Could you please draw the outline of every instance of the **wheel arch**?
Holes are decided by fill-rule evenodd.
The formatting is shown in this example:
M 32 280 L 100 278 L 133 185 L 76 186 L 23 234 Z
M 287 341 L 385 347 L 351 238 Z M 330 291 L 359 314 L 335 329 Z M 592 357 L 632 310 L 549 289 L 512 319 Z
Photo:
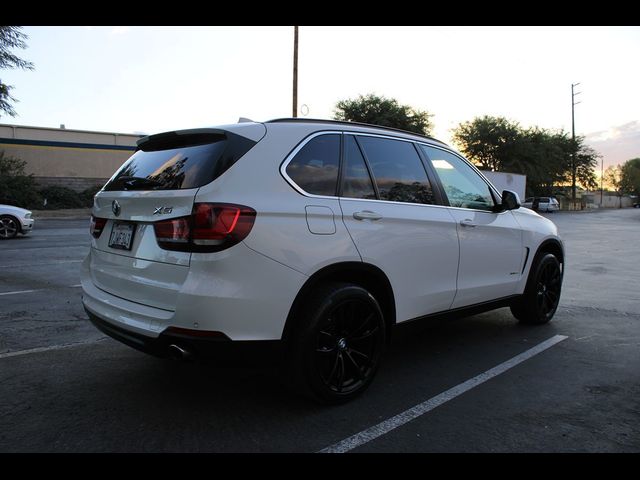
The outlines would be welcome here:
M 358 285 L 366 289 L 376 298 L 382 310 L 386 326 L 386 337 L 389 342 L 392 328 L 396 321 L 395 298 L 391 284 L 385 273 L 376 266 L 361 262 L 342 262 L 324 267 L 309 277 L 299 291 L 289 311 L 281 338 L 285 344 L 290 337 L 294 326 L 297 313 L 304 304 L 304 301 L 315 288 L 322 284 L 332 282 L 346 282 Z
M 541 243 L 536 252 L 534 259 L 538 257 L 543 253 L 550 253 L 554 255 L 563 266 L 565 262 L 564 255 L 564 250 L 562 244 L 556 239 L 547 239 Z

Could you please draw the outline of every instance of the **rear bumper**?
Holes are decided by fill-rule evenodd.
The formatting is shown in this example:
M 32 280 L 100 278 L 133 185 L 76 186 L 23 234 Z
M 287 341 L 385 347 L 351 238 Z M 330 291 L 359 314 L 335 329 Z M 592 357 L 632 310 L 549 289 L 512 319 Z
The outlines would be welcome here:
M 197 337 L 186 334 L 165 331 L 156 337 L 151 337 L 127 330 L 101 318 L 93 313 L 85 307 L 86 312 L 91 322 L 103 333 L 131 347 L 148 354 L 163 358 L 169 356 L 169 346 L 175 345 L 191 353 L 194 359 L 204 362 L 212 362 L 217 365 L 236 366 L 275 364 L 282 358 L 282 341 L 233 341 L 227 338 L 207 338 Z

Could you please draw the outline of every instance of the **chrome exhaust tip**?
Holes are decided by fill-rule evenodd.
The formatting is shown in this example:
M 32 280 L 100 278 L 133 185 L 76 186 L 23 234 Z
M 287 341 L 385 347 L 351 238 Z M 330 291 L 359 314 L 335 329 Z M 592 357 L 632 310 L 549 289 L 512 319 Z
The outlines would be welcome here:
M 175 344 L 171 344 L 168 348 L 169 357 L 175 360 L 188 360 L 192 359 L 192 354 L 189 350 L 185 348 Z

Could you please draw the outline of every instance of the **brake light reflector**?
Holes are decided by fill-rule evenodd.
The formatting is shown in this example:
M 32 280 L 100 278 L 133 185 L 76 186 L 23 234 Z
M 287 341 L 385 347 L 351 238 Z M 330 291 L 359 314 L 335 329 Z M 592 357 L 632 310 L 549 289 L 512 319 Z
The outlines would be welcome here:
M 192 212 L 191 216 L 161 221 L 154 223 L 154 227 L 158 244 L 163 249 L 171 250 L 197 252 L 217 252 L 233 246 L 247 237 L 253 226 L 256 214 L 254 209 L 241 205 L 221 203 L 195 203 Z
M 106 225 L 107 219 L 105 218 L 96 217 L 92 215 L 90 222 L 90 231 L 91 235 L 95 238 L 99 238 L 105 225 Z

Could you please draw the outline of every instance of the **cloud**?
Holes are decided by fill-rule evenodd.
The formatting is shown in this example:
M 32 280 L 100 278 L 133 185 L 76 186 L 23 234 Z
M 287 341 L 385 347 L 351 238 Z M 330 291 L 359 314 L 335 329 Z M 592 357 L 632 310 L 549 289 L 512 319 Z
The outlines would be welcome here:
M 610 165 L 620 164 L 632 158 L 640 157 L 640 121 L 632 121 L 619 126 L 612 127 L 606 130 L 590 133 L 585 136 L 585 142 L 603 155 L 605 168 Z

